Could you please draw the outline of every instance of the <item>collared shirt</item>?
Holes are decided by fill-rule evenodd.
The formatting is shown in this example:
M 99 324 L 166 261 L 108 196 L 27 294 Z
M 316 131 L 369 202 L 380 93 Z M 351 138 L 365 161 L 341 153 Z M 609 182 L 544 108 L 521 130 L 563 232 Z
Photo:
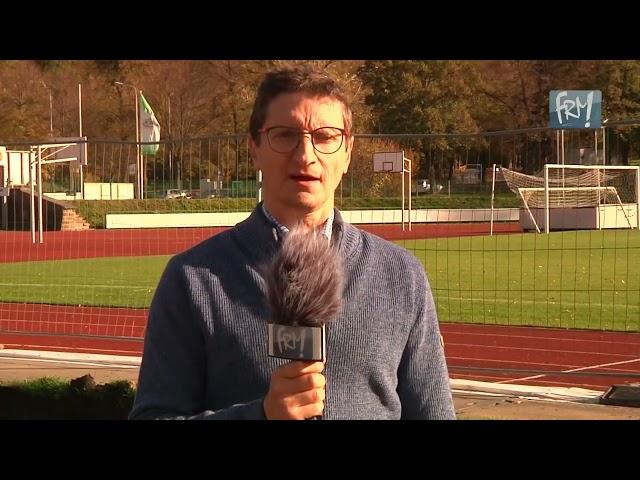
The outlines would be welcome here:
M 267 218 L 273 225 L 277 227 L 282 234 L 285 235 L 289 232 L 289 229 L 276 220 L 267 210 L 263 202 L 262 207 L 263 212 Z M 324 224 L 322 229 L 322 233 L 329 241 L 331 238 L 332 229 L 334 218 L 334 211 L 332 208 L 330 215 Z

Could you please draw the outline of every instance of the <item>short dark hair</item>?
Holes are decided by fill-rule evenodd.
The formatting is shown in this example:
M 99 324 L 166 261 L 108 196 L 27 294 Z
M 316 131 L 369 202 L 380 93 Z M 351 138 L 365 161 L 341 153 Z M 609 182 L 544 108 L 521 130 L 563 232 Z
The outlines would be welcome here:
M 329 97 L 338 101 L 343 104 L 343 112 L 344 128 L 347 134 L 351 134 L 352 120 L 352 114 L 347 97 L 337 82 L 323 71 L 306 65 L 299 65 L 280 69 L 267 73 L 259 86 L 250 119 L 249 128 L 251 136 L 257 144 L 259 140 L 259 131 L 264 125 L 270 103 L 280 94 L 300 92 L 314 96 Z

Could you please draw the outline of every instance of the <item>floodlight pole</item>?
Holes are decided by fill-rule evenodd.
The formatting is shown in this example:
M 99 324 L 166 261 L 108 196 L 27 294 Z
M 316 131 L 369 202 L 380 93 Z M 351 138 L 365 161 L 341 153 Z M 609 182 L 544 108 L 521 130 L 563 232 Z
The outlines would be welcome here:
M 83 163 L 87 158 L 87 149 L 88 147 L 86 141 L 82 144 L 83 157 L 78 159 L 79 172 L 80 180 L 80 188 L 81 198 L 84 199 L 85 198 L 84 191 L 83 164 Z M 82 140 L 83 136 L 82 111 L 82 90 L 81 83 L 78 83 L 78 97 L 79 119 L 79 136 Z M 75 196 L 75 189 L 74 191 L 74 198 Z
M 136 166 L 137 174 L 136 181 L 139 200 L 144 198 L 143 183 L 142 177 L 143 175 L 143 162 L 141 158 L 140 133 L 140 117 L 139 109 L 140 111 L 139 100 L 139 90 L 137 86 L 119 81 L 117 81 L 113 84 L 125 87 L 129 87 L 134 89 L 135 107 L 136 131 Z
M 608 117 L 602 121 L 601 131 L 602 129 L 602 148 L 603 160 L 602 165 L 606 165 L 606 134 L 605 125 L 608 121 Z
M 39 243 L 42 244 L 43 242 L 43 204 L 42 193 L 43 195 L 42 186 L 42 164 L 41 160 L 42 154 L 42 149 L 41 145 L 38 145 L 37 154 L 37 173 L 38 195 L 38 217 L 39 239 Z
M 493 235 L 494 213 L 494 203 L 495 189 L 496 173 L 496 169 L 497 167 L 495 163 L 493 164 L 492 173 L 492 183 L 491 206 L 491 212 L 490 229 L 490 233 L 491 237 Z
M 408 196 L 408 208 L 409 212 L 408 219 L 408 230 L 411 231 L 411 186 L 412 182 L 411 167 L 411 160 L 404 156 L 404 151 L 402 151 L 403 160 L 402 171 L 402 230 L 405 231 L 404 222 L 404 214 L 405 210 L 404 206 L 405 204 L 404 200 L 405 194 L 405 173 L 409 173 L 409 187 L 410 185 Z M 408 170 L 405 166 L 405 161 L 408 165 Z
M 174 92 L 169 92 L 167 96 L 168 116 L 168 126 L 169 148 L 168 156 L 169 160 L 169 173 L 170 179 L 169 183 L 170 189 L 173 185 L 173 141 L 171 119 L 171 99 L 174 95 Z
M 32 147 L 29 152 L 29 174 L 30 196 L 30 222 L 32 243 L 36 244 L 35 233 L 35 193 L 34 180 L 35 182 L 34 173 L 34 165 L 35 165 L 33 157 L 34 152 Z
M 41 145 L 37 145 L 37 149 L 31 146 L 29 152 L 29 171 L 30 197 L 30 222 L 32 243 L 36 244 L 36 224 L 35 187 L 34 183 L 37 182 L 38 192 L 38 219 L 37 219 L 39 234 L 39 243 L 43 243 L 43 218 L 42 186 L 41 163 L 41 158 L 42 150 Z M 37 155 L 35 160 L 33 155 Z
M 50 138 L 53 138 L 53 100 L 52 89 L 44 80 L 40 80 L 43 87 L 47 89 L 49 94 L 50 126 Z

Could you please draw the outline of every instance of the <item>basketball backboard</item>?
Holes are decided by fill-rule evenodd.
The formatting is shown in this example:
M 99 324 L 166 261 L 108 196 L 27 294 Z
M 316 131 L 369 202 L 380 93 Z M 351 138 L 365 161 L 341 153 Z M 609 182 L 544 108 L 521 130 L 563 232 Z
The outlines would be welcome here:
M 87 145 L 86 143 L 87 137 L 63 137 L 59 138 L 53 138 L 50 143 L 40 145 L 43 150 L 42 157 L 43 163 L 47 163 L 74 162 L 78 161 L 81 165 L 87 165 Z
M 374 172 L 386 172 L 399 173 L 403 172 L 404 152 L 377 152 L 373 154 L 374 168 Z

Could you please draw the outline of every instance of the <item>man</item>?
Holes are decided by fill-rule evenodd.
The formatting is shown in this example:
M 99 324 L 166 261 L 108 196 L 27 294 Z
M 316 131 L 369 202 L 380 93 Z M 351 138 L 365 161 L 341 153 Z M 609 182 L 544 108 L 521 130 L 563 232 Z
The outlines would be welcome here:
M 327 419 L 451 419 L 455 416 L 434 304 L 422 264 L 406 250 L 345 223 L 334 206 L 334 192 L 349 167 L 353 143 L 351 112 L 346 98 L 336 83 L 323 73 L 300 66 L 269 73 L 260 85 L 250 121 L 250 150 L 256 169 L 262 170 L 264 199 L 245 221 L 172 258 L 161 279 L 151 306 L 137 394 L 130 418 L 285 419 L 305 419 L 321 415 Z M 341 257 L 345 281 L 342 312 L 327 328 L 327 363 L 283 360 L 267 356 L 267 324 L 269 319 L 262 268 L 273 257 L 290 228 L 301 223 L 308 229 L 322 230 Z

